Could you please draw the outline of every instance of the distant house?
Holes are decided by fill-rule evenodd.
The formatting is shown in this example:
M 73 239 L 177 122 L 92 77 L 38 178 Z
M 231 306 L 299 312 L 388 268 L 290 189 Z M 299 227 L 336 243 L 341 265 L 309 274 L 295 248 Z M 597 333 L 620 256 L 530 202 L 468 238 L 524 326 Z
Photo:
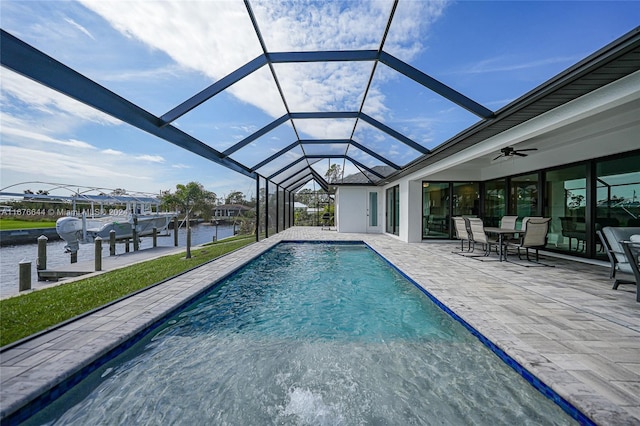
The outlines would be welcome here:
M 305 210 L 309 207 L 308 206 L 304 204 L 299 202 L 295 202 L 294 205 L 294 209 L 299 210 Z
M 214 210 L 213 213 L 214 218 L 223 218 L 234 217 L 243 215 L 247 212 L 253 210 L 253 208 L 244 205 L 236 204 L 225 204 L 217 206 Z

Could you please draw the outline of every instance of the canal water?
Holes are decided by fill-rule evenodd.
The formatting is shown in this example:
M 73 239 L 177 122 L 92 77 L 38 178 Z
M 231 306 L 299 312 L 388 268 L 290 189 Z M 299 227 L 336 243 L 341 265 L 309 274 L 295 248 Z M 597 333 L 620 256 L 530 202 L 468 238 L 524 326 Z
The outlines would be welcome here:
M 37 241 L 32 244 L 25 244 L 12 246 L 0 247 L 0 299 L 19 293 L 19 262 L 28 261 L 32 262 L 32 288 L 41 288 L 55 284 L 50 282 L 38 282 L 36 266 L 37 259 Z M 70 255 L 64 252 L 64 247 L 66 243 L 62 240 L 47 242 L 47 268 L 54 268 L 70 264 Z M 192 226 L 192 247 L 201 244 L 211 242 L 216 234 L 216 227 L 208 224 L 198 224 Z M 81 244 L 78 253 L 78 262 L 94 260 L 94 246 L 90 244 Z M 217 227 L 217 240 L 233 236 L 233 225 Z M 173 231 L 169 231 L 169 236 L 158 236 L 158 246 L 173 247 L 174 243 Z M 179 247 L 186 247 L 186 229 L 180 227 L 178 237 Z M 153 243 L 151 236 L 141 238 L 140 249 L 151 248 Z M 125 252 L 125 244 L 116 244 L 116 254 L 121 254 Z M 106 245 L 103 241 L 103 257 L 109 256 L 109 245 L 107 240 Z M 133 251 L 133 244 L 130 244 L 130 250 Z

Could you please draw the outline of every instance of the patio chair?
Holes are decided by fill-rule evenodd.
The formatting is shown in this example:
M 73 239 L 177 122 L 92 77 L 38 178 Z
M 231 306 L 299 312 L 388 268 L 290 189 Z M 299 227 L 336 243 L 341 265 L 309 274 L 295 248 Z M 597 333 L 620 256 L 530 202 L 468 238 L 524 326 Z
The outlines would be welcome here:
M 485 251 L 485 256 L 489 255 L 491 251 L 491 246 L 496 246 L 496 253 L 498 253 L 498 243 L 497 239 L 489 238 L 484 230 L 483 220 L 479 218 L 465 218 L 468 222 L 471 233 L 471 242 L 473 246 L 472 251 L 475 249 L 475 244 L 480 243 Z
M 617 276 L 619 272 L 633 277 L 633 271 L 623 250 L 622 244 L 619 242 L 629 240 L 631 236 L 640 234 L 640 227 L 604 227 L 603 229 L 596 232 L 600 239 L 610 262 L 610 278 L 615 280 L 612 289 L 617 289 L 620 284 L 632 284 L 635 282 L 630 279 L 622 279 Z
M 621 242 L 624 252 L 633 272 L 634 276 L 635 276 L 636 286 L 640 286 L 640 235 L 635 235 L 632 237 L 637 237 L 630 241 L 623 241 Z M 640 303 L 640 289 L 637 287 L 636 294 L 636 301 Z
M 500 223 L 500 228 L 507 229 L 516 229 L 516 224 L 518 217 L 519 216 L 503 216 Z
M 584 251 L 586 244 L 586 230 L 582 229 L 578 229 L 578 222 L 577 218 L 569 217 L 560 217 L 561 227 L 561 232 L 562 236 L 569 239 L 569 251 L 573 250 L 572 249 L 572 240 L 575 239 L 576 241 L 576 251 Z M 580 247 L 582 242 L 582 249 Z M 584 226 L 584 218 L 583 223 Z
M 536 258 L 536 262 L 539 262 L 539 249 L 545 247 L 547 242 L 547 236 L 549 229 L 550 218 L 530 218 L 527 222 L 525 231 L 520 242 L 513 242 L 511 241 L 507 242 L 507 247 L 516 247 L 519 259 L 522 259 L 520 249 L 525 249 L 527 262 L 532 260 L 529 257 L 529 249 L 535 249 Z
M 469 232 L 467 228 L 467 223 L 464 217 L 457 216 L 453 217 L 454 225 L 456 233 L 456 238 L 461 240 L 461 251 L 465 251 L 464 248 L 464 242 L 467 241 L 468 243 L 468 247 L 467 251 L 471 251 L 471 237 Z
M 325 228 L 330 230 L 331 228 L 331 221 L 332 217 L 330 213 L 329 212 L 325 212 L 322 216 L 322 225 L 321 229 L 324 230 Z

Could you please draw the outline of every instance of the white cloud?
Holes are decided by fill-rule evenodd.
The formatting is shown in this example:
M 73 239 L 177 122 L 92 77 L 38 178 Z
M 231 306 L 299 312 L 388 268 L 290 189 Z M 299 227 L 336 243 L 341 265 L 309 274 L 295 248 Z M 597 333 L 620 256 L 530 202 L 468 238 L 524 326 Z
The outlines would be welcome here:
M 500 56 L 491 58 L 472 64 L 457 72 L 460 74 L 478 74 L 483 73 L 510 72 L 541 67 L 558 63 L 562 64 L 573 63 L 579 59 L 577 56 L 563 56 L 546 58 L 534 61 L 523 62 L 521 58 Z
M 2 83 L 0 99 L 5 106 L 11 103 L 11 98 L 16 99 L 26 105 L 31 109 L 46 116 L 51 116 L 55 114 L 55 121 L 60 128 L 70 128 L 75 127 L 86 122 L 90 122 L 105 125 L 120 125 L 120 121 L 102 112 L 33 81 L 5 68 L 0 68 Z
M 104 182 L 108 181 L 112 186 L 131 186 L 131 179 L 140 180 L 151 180 L 150 176 L 145 176 L 144 172 L 138 167 L 128 169 L 136 173 L 123 172 L 126 167 L 104 161 L 87 161 L 86 156 L 80 156 L 72 152 L 64 152 L 64 153 L 27 148 L 16 146 L 9 146 L 1 145 L 0 150 L 2 157 L 2 165 L 3 171 L 12 171 L 39 177 L 35 180 L 46 180 L 53 177 L 56 181 L 65 180 L 73 182 L 81 182 L 85 185 L 93 185 L 104 186 Z
M 117 156 L 124 155 L 124 152 L 112 149 L 104 149 L 106 150 L 102 150 L 101 153 L 107 155 L 115 155 Z
M 176 169 L 188 169 L 192 168 L 191 166 L 179 163 L 178 164 L 174 164 L 170 167 L 172 167 Z
M 243 2 L 218 1 L 185 3 L 175 0 L 158 2 L 144 1 L 133 2 L 121 1 L 81 0 L 83 4 L 103 17 L 125 36 L 138 39 L 155 49 L 165 52 L 181 66 L 201 72 L 215 80 L 219 79 L 261 54 L 263 54 Z M 251 5 L 269 51 L 364 49 L 378 49 L 391 8 L 391 1 L 317 2 L 308 1 L 294 2 L 253 1 Z M 326 111 L 359 108 L 360 98 L 372 68 L 372 63 L 315 63 L 277 66 L 276 73 L 286 95 L 297 111 Z M 441 16 L 448 2 L 401 2 L 385 47 L 406 60 L 415 56 L 422 47 L 419 41 L 430 24 Z M 281 116 L 285 111 L 268 66 L 231 86 L 228 91 L 244 102 L 256 106 L 275 118 Z M 384 99 L 373 86 L 371 113 L 381 116 L 385 113 Z M 325 128 L 318 135 L 326 133 Z
M 161 156 L 157 155 L 150 155 L 146 154 L 144 155 L 139 155 L 135 157 L 138 160 L 150 162 L 155 163 L 164 163 L 165 159 Z
M 93 40 L 95 40 L 94 36 L 83 26 L 74 21 L 73 19 L 67 17 L 63 19 L 77 29 L 86 35 Z
M 88 149 L 95 149 L 94 146 L 86 142 L 73 139 L 62 139 L 46 134 L 46 129 L 33 128 L 30 123 L 9 114 L 2 115 L 2 125 L 0 128 L 0 133 L 5 143 L 10 142 L 22 142 L 27 140 L 32 142 L 48 144 L 54 144 L 73 148 Z

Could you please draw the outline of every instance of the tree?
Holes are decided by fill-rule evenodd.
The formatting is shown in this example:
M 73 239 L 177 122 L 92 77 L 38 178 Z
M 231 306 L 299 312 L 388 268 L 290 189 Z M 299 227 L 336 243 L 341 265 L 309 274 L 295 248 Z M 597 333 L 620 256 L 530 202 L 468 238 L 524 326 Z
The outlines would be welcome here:
M 246 202 L 245 197 L 243 193 L 239 191 L 232 191 L 225 199 L 225 204 L 237 204 L 244 205 Z
M 330 165 L 330 166 L 325 174 L 328 183 L 335 183 L 339 181 L 340 179 L 341 173 L 341 169 L 340 165 L 335 164 Z
M 196 209 L 207 209 L 214 205 L 216 201 L 216 194 L 205 189 L 202 184 L 195 182 L 189 182 L 187 185 L 177 184 L 175 193 L 172 194 L 169 192 L 162 195 L 162 203 L 166 206 L 177 206 L 185 211 L 185 218 L 187 229 L 187 244 L 186 259 L 192 258 L 190 249 L 191 243 L 191 232 L 189 218 L 190 212 Z M 177 229 L 173 231 L 177 232 Z

